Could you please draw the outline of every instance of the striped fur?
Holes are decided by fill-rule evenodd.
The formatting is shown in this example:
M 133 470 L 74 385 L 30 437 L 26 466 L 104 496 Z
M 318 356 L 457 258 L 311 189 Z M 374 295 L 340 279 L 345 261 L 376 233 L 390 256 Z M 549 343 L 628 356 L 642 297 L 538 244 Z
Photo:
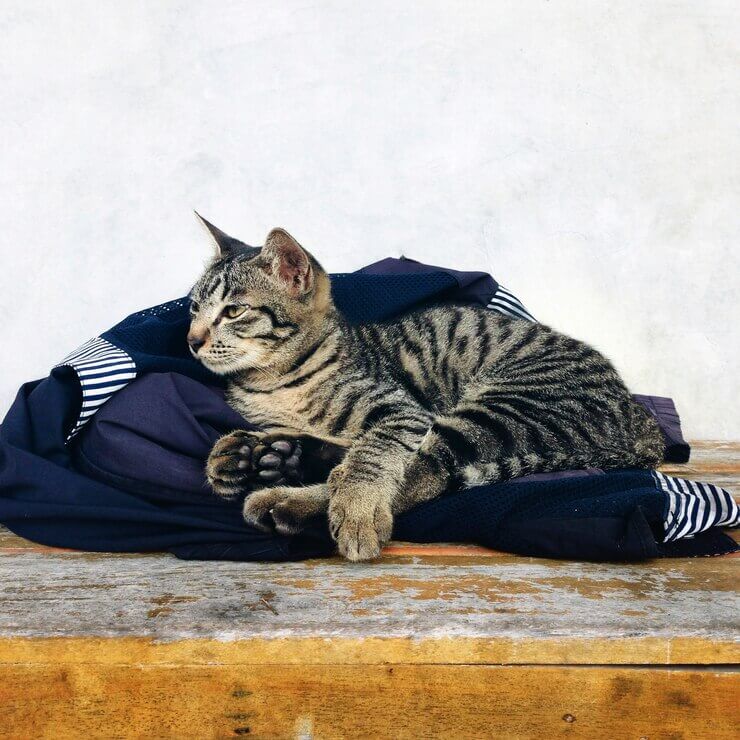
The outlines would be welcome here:
M 289 514 L 295 532 L 296 510 L 311 515 L 328 508 L 330 526 L 341 553 L 353 560 L 374 558 L 391 533 L 393 515 L 453 487 L 492 482 L 532 473 L 584 467 L 653 467 L 663 459 L 663 441 L 655 419 L 634 401 L 611 363 L 595 349 L 543 325 L 524 321 L 513 304 L 510 316 L 476 307 L 447 305 L 415 312 L 384 324 L 349 326 L 333 307 L 328 277 L 318 263 L 282 230 L 274 230 L 261 250 L 228 244 L 193 289 L 194 313 L 191 334 L 205 340 L 196 355 L 208 368 L 229 376 L 228 400 L 233 407 L 260 425 L 323 438 L 347 450 L 343 460 L 330 474 L 327 483 L 305 489 L 273 488 L 251 494 L 245 501 L 245 518 L 257 525 L 269 512 Z M 226 306 L 245 306 L 244 312 L 231 319 L 224 313 Z

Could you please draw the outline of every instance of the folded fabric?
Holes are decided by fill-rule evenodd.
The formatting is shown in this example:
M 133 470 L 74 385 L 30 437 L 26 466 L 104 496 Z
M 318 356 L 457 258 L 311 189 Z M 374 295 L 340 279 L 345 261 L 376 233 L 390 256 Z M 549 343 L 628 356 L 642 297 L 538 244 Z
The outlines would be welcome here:
M 18 534 L 46 544 L 100 551 L 168 550 L 181 557 L 275 560 L 323 555 L 333 551 L 325 520 L 319 518 L 300 536 L 288 538 L 256 531 L 244 524 L 237 506 L 217 500 L 204 486 L 201 465 L 219 434 L 247 424 L 223 402 L 219 381 L 186 354 L 187 300 L 183 298 L 133 315 L 78 350 L 44 380 L 24 384 L 0 429 L 0 521 Z M 414 541 L 467 541 L 529 555 L 620 560 L 682 554 L 718 554 L 736 549 L 733 541 L 715 528 L 736 522 L 737 508 L 727 492 L 643 471 L 626 471 L 511 482 L 450 494 L 397 517 L 394 537 Z M 444 300 L 473 302 L 531 321 L 531 317 L 522 304 L 485 273 L 461 273 L 402 260 L 385 260 L 358 273 L 332 276 L 336 304 L 353 322 L 388 318 L 408 309 Z M 685 459 L 689 449 L 681 437 L 677 414 L 669 399 L 650 399 L 646 404 L 657 416 L 669 418 L 668 448 L 675 459 Z

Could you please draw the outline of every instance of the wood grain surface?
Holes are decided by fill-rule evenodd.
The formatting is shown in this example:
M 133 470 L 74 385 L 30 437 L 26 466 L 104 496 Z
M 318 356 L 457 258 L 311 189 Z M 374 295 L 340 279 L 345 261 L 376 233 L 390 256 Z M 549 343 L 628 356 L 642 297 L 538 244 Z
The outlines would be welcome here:
M 557 651 L 557 662 L 581 662 L 596 651 L 594 644 L 613 646 L 618 662 L 644 663 L 643 643 L 647 637 L 660 647 L 660 658 L 651 650 L 651 660 L 662 663 L 683 662 L 692 641 L 709 642 L 717 648 L 711 662 L 726 662 L 734 655 L 740 620 L 737 591 L 738 559 L 709 558 L 659 561 L 632 565 L 559 562 L 507 556 L 496 558 L 390 558 L 379 563 L 351 565 L 339 560 L 276 564 L 180 561 L 169 557 L 118 557 L 65 553 L 31 553 L 0 556 L 0 578 L 3 607 L 0 611 L 0 638 L 34 638 L 137 637 L 162 642 L 203 639 L 229 642 L 305 638 L 328 640 L 365 640 L 369 638 L 423 641 L 440 637 L 469 639 L 488 644 L 488 655 L 506 656 L 510 644 L 529 644 L 527 662 L 552 662 L 552 640 L 580 648 L 570 655 Z M 600 650 L 599 662 L 612 663 L 606 650 Z
M 0 726 L 17 731 L 14 737 L 71 738 L 97 737 L 114 738 L 227 738 L 232 737 L 294 738 L 622 738 L 735 740 L 738 723 L 738 683 L 731 674 L 711 670 L 420 665 L 364 666 L 156 666 L 8 666 L 0 686 Z

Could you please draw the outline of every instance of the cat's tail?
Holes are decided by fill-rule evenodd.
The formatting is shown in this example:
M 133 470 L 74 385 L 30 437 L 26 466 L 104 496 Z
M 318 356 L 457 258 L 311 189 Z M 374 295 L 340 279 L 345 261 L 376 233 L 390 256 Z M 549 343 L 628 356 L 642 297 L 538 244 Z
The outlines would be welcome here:
M 458 479 L 461 486 L 467 488 L 480 485 L 496 483 L 533 474 L 575 470 L 596 469 L 652 468 L 658 463 L 652 461 L 656 458 L 639 453 L 629 451 L 593 450 L 587 453 L 572 452 L 564 453 L 558 452 L 542 454 L 533 453 L 520 456 L 508 456 L 492 462 L 475 462 L 464 466 L 459 474 Z
M 459 480 L 463 487 L 494 483 L 538 473 L 594 468 L 607 470 L 636 468 L 643 469 L 652 469 L 664 461 L 665 441 L 656 420 L 645 408 L 630 400 L 628 428 L 632 444 L 624 445 L 621 449 L 603 448 L 581 452 L 577 450 L 562 452 L 536 453 L 504 457 L 492 462 L 477 462 L 466 466 L 460 471 Z

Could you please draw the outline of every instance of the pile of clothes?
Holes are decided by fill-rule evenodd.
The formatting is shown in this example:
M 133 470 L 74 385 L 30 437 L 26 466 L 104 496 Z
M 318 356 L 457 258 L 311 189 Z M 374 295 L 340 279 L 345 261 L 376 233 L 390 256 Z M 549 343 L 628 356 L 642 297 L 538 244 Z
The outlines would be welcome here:
M 182 558 L 278 561 L 324 556 L 334 552 L 325 517 L 317 517 L 302 533 L 290 537 L 254 530 L 242 520 L 240 502 L 226 502 L 214 496 L 204 480 L 204 462 L 216 438 L 237 428 L 255 428 L 224 402 L 223 382 L 190 357 L 185 339 L 190 321 L 186 297 L 135 313 L 72 353 L 44 379 L 23 384 L 0 428 L 0 522 L 17 534 L 45 545 L 104 552 L 168 551 Z M 450 493 L 396 517 L 393 539 L 415 542 L 459 542 L 474 543 L 522 555 L 587 560 L 632 561 L 656 557 L 714 555 L 736 551 L 737 545 L 721 529 L 740 524 L 740 512 L 730 493 L 715 486 L 642 470 L 603 471 L 590 469 L 537 475 Z M 350 322 L 387 320 L 408 310 L 445 301 L 477 304 L 527 322 L 535 320 L 519 300 L 486 273 L 457 271 L 425 265 L 406 259 L 386 259 L 350 274 L 331 275 L 335 303 Z M 635 396 L 655 416 L 664 432 L 668 461 L 686 462 L 690 454 L 673 401 L 667 398 Z

